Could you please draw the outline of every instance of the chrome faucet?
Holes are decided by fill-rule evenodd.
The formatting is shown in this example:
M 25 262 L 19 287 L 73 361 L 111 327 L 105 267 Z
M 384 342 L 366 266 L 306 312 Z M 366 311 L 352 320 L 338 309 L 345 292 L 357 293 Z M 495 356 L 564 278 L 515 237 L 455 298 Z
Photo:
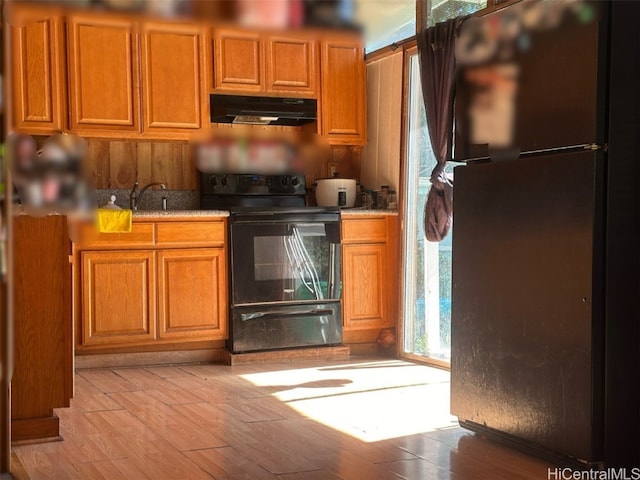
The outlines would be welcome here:
M 167 186 L 163 183 L 157 182 L 152 182 L 144 186 L 142 189 L 138 190 L 139 182 L 136 180 L 130 193 L 130 206 L 131 210 L 138 210 L 138 205 L 147 189 L 153 186 L 160 186 L 161 190 L 165 190 Z

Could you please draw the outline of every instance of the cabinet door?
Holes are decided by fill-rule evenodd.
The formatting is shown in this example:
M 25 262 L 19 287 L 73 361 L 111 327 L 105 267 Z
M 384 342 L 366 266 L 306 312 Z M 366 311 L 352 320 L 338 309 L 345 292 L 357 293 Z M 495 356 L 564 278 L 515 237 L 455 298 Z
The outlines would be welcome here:
M 227 286 L 226 257 L 224 248 L 163 250 L 158 253 L 159 338 L 175 340 L 210 340 L 227 338 Z
M 343 245 L 343 278 L 344 284 L 343 291 L 344 323 L 345 329 L 361 329 L 386 327 L 389 322 L 386 313 L 386 299 L 387 289 L 384 282 L 384 275 L 386 263 L 386 244 L 365 244 L 363 245 Z
M 259 33 L 233 29 L 219 29 L 214 31 L 214 88 L 222 90 L 255 92 L 264 91 L 263 77 L 264 63 L 261 41 Z
M 25 133 L 42 134 L 51 134 L 64 129 L 64 116 L 66 112 L 65 77 L 65 68 L 63 46 L 63 28 L 62 19 L 55 17 L 45 18 L 35 22 L 17 12 L 10 31 L 11 39 L 12 91 L 13 114 L 12 123 L 14 129 Z
M 156 328 L 156 299 L 154 254 L 150 251 L 94 251 L 82 252 L 81 281 L 83 291 L 82 300 L 82 346 L 116 346 L 126 344 L 146 344 L 154 341 Z
M 265 47 L 266 61 L 266 91 L 280 93 L 290 93 L 313 98 L 317 97 L 317 78 L 318 74 L 317 43 L 311 39 L 306 39 L 299 36 L 271 35 L 266 39 Z
M 203 35 L 198 26 L 161 23 L 145 23 L 142 27 L 142 66 L 143 124 L 145 133 L 156 132 L 180 133 L 181 129 L 187 135 L 194 130 L 202 128 L 203 124 L 202 108 L 206 101 L 203 97 L 204 89 L 204 79 L 202 61 Z
M 93 16 L 78 16 L 69 16 L 67 23 L 70 107 L 70 129 L 75 132 L 94 136 L 98 131 L 131 133 L 140 131 L 139 117 L 139 55 L 138 36 L 134 31 L 134 25 L 131 21 Z
M 364 49 L 358 40 L 329 40 L 322 41 L 321 76 L 322 87 L 321 106 L 322 125 L 321 134 L 327 138 L 330 144 L 339 144 L 356 145 L 366 143 L 365 99 L 366 89 L 364 59 Z

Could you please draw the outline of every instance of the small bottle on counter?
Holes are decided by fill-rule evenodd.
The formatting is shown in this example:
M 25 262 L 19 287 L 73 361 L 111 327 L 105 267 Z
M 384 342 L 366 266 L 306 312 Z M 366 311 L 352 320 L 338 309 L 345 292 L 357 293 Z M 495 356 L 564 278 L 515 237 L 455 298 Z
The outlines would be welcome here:
M 115 204 L 116 199 L 117 199 L 115 195 L 111 195 L 109 200 L 107 204 L 100 208 L 111 210 L 122 210 L 122 208 Z
M 388 207 L 389 195 L 389 186 L 387 185 L 382 185 L 380 191 L 378 198 L 378 202 L 377 208 L 382 209 L 387 209 Z
M 371 209 L 372 207 L 372 190 L 368 189 L 365 189 L 362 193 L 362 207 L 366 209 Z
M 167 198 L 168 197 L 164 196 L 162 198 L 162 210 L 165 211 L 166 211 L 168 206 L 167 203 Z
M 395 210 L 397 209 L 397 197 L 396 192 L 395 190 L 391 190 L 389 191 L 388 204 L 388 209 Z

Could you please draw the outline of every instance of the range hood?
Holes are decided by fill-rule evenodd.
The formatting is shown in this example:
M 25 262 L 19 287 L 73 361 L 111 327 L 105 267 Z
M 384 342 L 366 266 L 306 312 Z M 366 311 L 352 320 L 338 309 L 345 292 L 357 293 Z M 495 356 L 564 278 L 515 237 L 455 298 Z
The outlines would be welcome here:
M 297 126 L 312 122 L 317 119 L 317 101 L 312 99 L 231 95 L 210 94 L 211 123 L 230 123 Z

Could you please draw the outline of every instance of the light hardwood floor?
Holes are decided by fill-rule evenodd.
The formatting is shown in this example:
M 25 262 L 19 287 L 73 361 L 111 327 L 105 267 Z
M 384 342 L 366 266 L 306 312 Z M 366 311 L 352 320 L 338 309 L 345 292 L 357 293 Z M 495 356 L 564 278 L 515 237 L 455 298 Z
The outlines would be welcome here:
M 402 361 L 382 359 L 361 359 L 344 361 L 235 366 L 213 364 L 119 369 L 81 370 L 76 375 L 76 390 L 71 408 L 57 410 L 61 423 L 62 442 L 16 446 L 14 450 L 31 479 L 116 479 L 139 480 L 149 479 L 336 480 L 441 480 L 542 480 L 547 478 L 547 464 L 463 430 L 448 413 L 449 376 L 447 372 Z

